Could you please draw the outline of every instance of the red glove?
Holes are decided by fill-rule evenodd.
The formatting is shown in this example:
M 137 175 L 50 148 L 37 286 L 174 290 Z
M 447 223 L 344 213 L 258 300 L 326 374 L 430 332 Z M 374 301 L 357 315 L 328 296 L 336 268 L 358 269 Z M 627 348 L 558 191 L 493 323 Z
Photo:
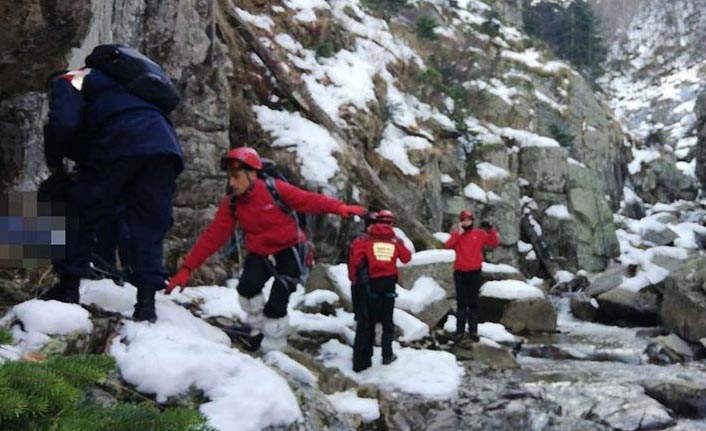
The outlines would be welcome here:
M 168 296 L 176 287 L 180 287 L 182 291 L 189 279 L 190 275 L 190 270 L 184 267 L 182 267 L 170 280 L 167 287 L 165 288 L 165 292 Z
M 336 213 L 340 215 L 345 218 L 351 215 L 362 216 L 366 213 L 365 207 L 357 205 L 351 205 L 341 204 L 337 209 Z

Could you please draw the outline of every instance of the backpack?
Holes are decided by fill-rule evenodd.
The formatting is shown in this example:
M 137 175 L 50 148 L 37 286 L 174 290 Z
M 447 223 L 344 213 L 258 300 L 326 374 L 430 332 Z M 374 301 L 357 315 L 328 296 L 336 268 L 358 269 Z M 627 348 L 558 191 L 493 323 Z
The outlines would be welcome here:
M 85 60 L 86 67 L 97 69 L 109 75 L 125 88 L 129 92 L 142 99 L 154 105 L 166 114 L 172 111 L 180 101 L 179 93 L 162 67 L 135 49 L 126 45 L 112 44 L 96 46 Z
M 307 214 L 300 214 L 286 204 L 279 193 L 276 187 L 275 180 L 280 180 L 289 183 L 287 178 L 273 160 L 266 158 L 261 158 L 263 167 L 258 173 L 258 178 L 263 179 L 267 189 L 276 204 L 283 212 L 296 221 L 299 232 L 306 232 L 307 222 Z M 314 246 L 312 242 L 308 240 L 306 242 L 298 244 L 296 248 L 301 274 L 302 283 L 308 275 L 308 268 L 313 267 L 314 261 Z M 231 193 L 229 204 L 229 211 L 231 216 L 235 217 L 237 197 Z

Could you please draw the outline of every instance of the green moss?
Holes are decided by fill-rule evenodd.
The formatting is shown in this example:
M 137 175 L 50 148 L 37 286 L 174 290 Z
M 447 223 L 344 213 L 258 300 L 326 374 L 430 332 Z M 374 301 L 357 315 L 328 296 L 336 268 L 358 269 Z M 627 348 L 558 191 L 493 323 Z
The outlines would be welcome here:
M 13 336 L 10 330 L 6 328 L 0 328 L 0 345 L 7 344 L 12 344 L 14 340 L 13 341 Z

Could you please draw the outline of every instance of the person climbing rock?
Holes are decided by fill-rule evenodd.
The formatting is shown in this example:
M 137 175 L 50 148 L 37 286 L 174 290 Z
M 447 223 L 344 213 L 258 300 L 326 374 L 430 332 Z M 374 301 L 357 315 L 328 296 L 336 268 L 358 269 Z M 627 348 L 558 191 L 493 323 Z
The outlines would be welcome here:
M 247 313 L 253 336 L 261 339 L 260 349 L 265 352 L 273 350 L 281 350 L 287 346 L 288 321 L 287 308 L 290 293 L 295 290 L 303 265 L 297 246 L 306 242 L 306 236 L 290 213 L 278 204 L 278 199 L 291 210 L 304 213 L 335 214 L 345 217 L 354 215 L 361 216 L 365 213 L 365 208 L 357 205 L 349 205 L 325 195 L 306 191 L 281 180 L 268 177 L 263 179 L 257 175 L 263 168 L 263 161 L 254 149 L 247 147 L 236 147 L 221 159 L 221 169 L 227 170 L 231 192 L 222 199 L 214 219 L 201 235 L 184 260 L 178 272 L 171 279 L 166 290 L 169 294 L 175 287 L 186 287 L 191 273 L 197 269 L 229 239 L 237 225 L 242 230 L 247 254 L 237 288 L 242 308 Z M 275 279 L 269 297 L 266 301 L 262 291 L 266 282 L 272 275 Z

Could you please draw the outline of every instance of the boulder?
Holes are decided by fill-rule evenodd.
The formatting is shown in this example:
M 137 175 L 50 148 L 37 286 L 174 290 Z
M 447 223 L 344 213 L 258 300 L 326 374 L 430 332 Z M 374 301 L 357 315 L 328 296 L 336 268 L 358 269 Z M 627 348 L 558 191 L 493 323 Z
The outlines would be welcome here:
M 595 299 L 582 292 L 570 294 L 570 308 L 572 315 L 579 319 L 586 321 L 595 321 L 598 308 L 598 304 Z
M 706 259 L 698 255 L 684 263 L 684 267 L 672 273 L 665 279 L 663 299 L 660 309 L 660 315 L 663 326 L 668 331 L 676 334 L 687 341 L 695 343 L 706 336 L 706 292 Z
M 453 277 L 453 262 L 435 262 L 435 263 L 411 265 L 407 265 L 399 268 L 399 278 L 398 283 L 403 286 L 408 287 L 413 286 L 415 281 L 424 276 L 433 278 L 447 293 L 447 298 L 455 298 L 455 289 Z
M 672 410 L 677 414 L 682 416 L 702 418 L 706 418 L 706 387 L 702 384 L 679 380 L 681 381 L 661 381 L 653 382 L 649 381 L 643 384 L 646 394 L 655 399 Z
M 615 288 L 622 283 L 625 272 L 625 268 L 621 266 L 614 266 L 597 275 L 590 279 L 590 284 L 586 290 L 586 294 L 591 297 L 595 297 Z
M 605 387 L 606 392 L 595 403 L 586 417 L 597 422 L 607 424 L 611 429 L 627 431 L 650 430 L 656 430 L 671 427 L 676 423 L 667 409 L 641 391 L 640 388 L 620 386 Z
M 480 362 L 493 370 L 507 370 L 519 368 L 518 362 L 509 349 L 499 346 L 480 342 L 470 344 L 470 355 L 472 360 Z
M 453 307 L 451 301 L 445 299 L 435 301 L 428 305 L 422 310 L 418 312 L 413 312 L 412 314 L 424 323 L 431 329 L 437 327 L 442 320 L 451 312 Z
M 671 244 L 679 237 L 673 230 L 666 225 L 661 223 L 657 223 L 652 225 L 650 229 L 646 229 L 641 232 L 641 236 L 646 240 L 658 246 L 662 246 Z
M 599 306 L 597 313 L 597 320 L 606 323 L 630 326 L 656 326 L 659 322 L 659 316 L 658 309 L 660 297 L 654 288 L 648 287 L 636 292 L 627 289 L 619 288 L 613 289 L 602 294 L 596 298 L 598 302 Z
M 304 287 L 307 293 L 320 289 L 332 291 L 339 296 L 339 302 L 344 309 L 348 311 L 352 311 L 352 305 L 349 291 L 347 295 L 343 293 L 332 276 L 330 271 L 331 265 L 321 263 L 317 263 L 311 270 Z
M 506 327 L 508 331 L 513 333 L 532 332 L 536 331 L 543 332 L 552 332 L 556 331 L 557 325 L 557 315 L 553 306 L 549 300 L 545 298 L 519 299 L 508 299 L 485 296 L 481 295 L 479 301 L 480 316 L 479 320 L 500 323 Z
M 659 336 L 653 339 L 651 343 L 646 347 L 645 352 L 650 359 L 650 363 L 663 364 L 683 363 L 692 360 L 695 355 L 694 351 L 689 344 L 674 334 L 666 336 Z

